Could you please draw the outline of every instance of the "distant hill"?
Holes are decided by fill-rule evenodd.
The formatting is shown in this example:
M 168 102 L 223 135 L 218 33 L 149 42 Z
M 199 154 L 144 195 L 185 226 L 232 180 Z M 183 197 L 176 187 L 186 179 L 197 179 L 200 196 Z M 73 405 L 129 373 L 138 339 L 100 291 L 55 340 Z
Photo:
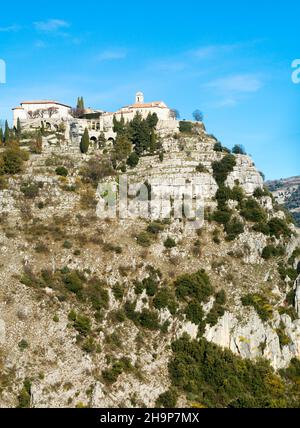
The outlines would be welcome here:
M 284 204 L 292 213 L 295 218 L 298 227 L 300 227 L 300 176 L 296 176 L 298 177 L 294 177 L 272 181 L 266 183 L 269 189 L 274 195 L 276 199 L 280 204 Z

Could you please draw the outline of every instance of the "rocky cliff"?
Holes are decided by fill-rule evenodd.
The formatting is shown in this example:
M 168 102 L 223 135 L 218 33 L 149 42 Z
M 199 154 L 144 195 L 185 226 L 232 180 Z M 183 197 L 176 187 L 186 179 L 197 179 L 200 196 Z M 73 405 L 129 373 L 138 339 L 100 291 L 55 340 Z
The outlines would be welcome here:
M 295 219 L 297 226 L 300 227 L 300 177 L 293 177 L 291 178 L 271 181 L 266 183 L 268 187 L 273 194 L 276 200 L 280 204 L 285 205 L 287 209 L 291 211 Z
M 110 151 L 97 151 L 91 155 L 64 152 L 60 147 L 49 147 L 40 154 L 30 156 L 22 173 L 8 177 L 0 196 L 0 281 L 0 343 L 1 349 L 0 406 L 42 407 L 195 406 L 285 406 L 300 399 L 292 378 L 300 353 L 300 286 L 299 281 L 300 239 L 297 230 L 283 211 L 275 207 L 252 160 L 244 155 L 234 156 L 216 146 L 216 140 L 198 126 L 189 134 L 163 135 L 161 153 L 149 153 L 141 157 L 138 166 L 126 170 L 130 187 L 129 200 L 138 196 L 141 184 L 146 183 L 156 195 L 174 186 L 180 194 L 187 183 L 194 183 L 193 198 L 199 196 L 204 203 L 204 222 L 199 229 L 190 228 L 188 219 L 172 217 L 172 201 L 163 204 L 159 211 L 171 216 L 165 218 L 145 217 L 114 219 L 104 215 L 105 205 L 97 189 L 99 182 L 113 182 L 117 193 L 120 177 L 126 173 L 108 168 Z M 230 392 L 225 385 L 239 370 L 243 371 L 238 380 L 257 377 L 262 392 L 259 398 L 247 381 Z M 238 403 L 233 396 L 241 394 L 244 401 Z M 195 365 L 193 377 L 186 364 Z M 219 361 L 203 360 L 210 354 Z M 220 379 L 212 385 L 212 378 L 221 375 Z M 206 378 L 204 366 L 212 371 Z M 140 199 L 140 205 L 151 202 Z

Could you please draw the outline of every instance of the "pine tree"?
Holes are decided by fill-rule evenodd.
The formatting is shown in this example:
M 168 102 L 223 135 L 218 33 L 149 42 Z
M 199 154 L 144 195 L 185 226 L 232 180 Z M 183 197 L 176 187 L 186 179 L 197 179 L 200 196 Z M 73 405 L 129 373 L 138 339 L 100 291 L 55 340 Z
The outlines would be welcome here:
M 3 130 L 1 126 L 0 129 L 0 147 L 3 142 L 4 137 L 3 134 Z
M 88 152 L 90 143 L 89 135 L 88 130 L 86 127 L 83 136 L 81 140 L 80 147 L 81 153 L 86 154 Z

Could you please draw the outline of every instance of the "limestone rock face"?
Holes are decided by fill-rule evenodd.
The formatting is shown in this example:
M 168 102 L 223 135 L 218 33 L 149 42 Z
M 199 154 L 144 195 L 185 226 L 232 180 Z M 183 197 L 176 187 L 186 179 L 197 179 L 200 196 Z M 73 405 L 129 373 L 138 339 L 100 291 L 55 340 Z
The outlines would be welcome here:
M 295 295 L 295 308 L 298 315 L 300 318 L 300 276 L 299 276 L 296 282 L 295 287 L 296 292 Z
M 263 179 L 262 177 L 255 167 L 253 161 L 247 156 L 241 155 L 237 155 L 236 160 L 237 164 L 233 172 L 229 176 L 226 183 L 229 187 L 233 187 L 236 182 L 240 182 L 239 183 L 243 188 L 248 196 L 252 196 L 254 192 L 257 188 L 263 188 Z
M 292 323 L 290 318 L 286 316 L 276 318 L 271 325 L 262 322 L 253 309 L 246 321 L 239 321 L 234 314 L 226 312 L 215 328 L 206 328 L 205 338 L 209 341 L 228 349 L 244 358 L 254 359 L 258 357 L 263 357 L 269 360 L 276 370 L 287 366 L 292 358 L 300 356 L 300 321 L 298 320 Z M 281 349 L 278 335 L 275 329 L 279 327 L 281 319 L 286 327 L 286 333 L 290 339 L 290 345 L 286 346 Z

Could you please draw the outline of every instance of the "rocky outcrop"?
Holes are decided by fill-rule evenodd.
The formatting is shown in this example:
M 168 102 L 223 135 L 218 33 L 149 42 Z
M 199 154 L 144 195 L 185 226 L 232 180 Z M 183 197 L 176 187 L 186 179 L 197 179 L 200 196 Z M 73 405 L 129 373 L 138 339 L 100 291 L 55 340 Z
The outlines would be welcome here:
M 268 359 L 276 370 L 288 366 L 292 358 L 296 357 L 300 358 L 300 319 L 292 322 L 289 316 L 278 316 L 269 324 L 263 323 L 253 309 L 246 318 L 241 321 L 233 313 L 226 312 L 215 328 L 206 328 L 205 337 L 206 339 L 224 348 L 227 348 L 244 358 L 249 358 L 254 359 L 260 357 Z M 284 324 L 286 333 L 290 340 L 290 344 L 281 348 L 280 342 L 276 329 L 279 328 L 280 322 Z

